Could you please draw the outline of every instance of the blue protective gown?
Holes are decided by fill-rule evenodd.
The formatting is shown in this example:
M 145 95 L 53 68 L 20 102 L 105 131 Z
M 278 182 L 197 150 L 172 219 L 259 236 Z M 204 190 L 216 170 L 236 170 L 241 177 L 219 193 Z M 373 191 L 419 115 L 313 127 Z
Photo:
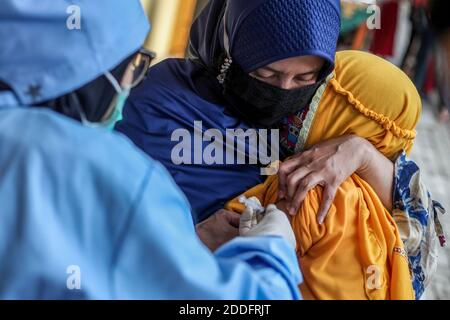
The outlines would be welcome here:
M 75 122 L 46 109 L 0 108 L 0 299 L 52 298 L 125 299 L 296 299 L 300 297 L 297 287 L 300 277 L 295 253 L 283 239 L 270 237 L 249 239 L 239 238 L 224 246 L 213 255 L 200 243 L 196 235 L 186 200 L 163 167 L 140 152 L 124 137 L 101 130 L 85 128 Z M 67 285 L 76 275 L 80 275 L 80 290 Z M 77 273 L 71 273 L 74 266 L 79 268 Z

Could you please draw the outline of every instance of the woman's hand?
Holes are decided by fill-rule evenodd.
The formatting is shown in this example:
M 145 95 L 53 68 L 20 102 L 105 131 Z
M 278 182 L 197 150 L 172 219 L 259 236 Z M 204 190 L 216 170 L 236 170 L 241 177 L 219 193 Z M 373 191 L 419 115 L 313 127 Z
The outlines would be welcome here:
M 324 188 L 323 199 L 318 214 L 318 222 L 322 224 L 331 206 L 340 185 L 354 173 L 358 174 L 373 187 L 386 207 L 390 208 L 392 204 L 392 191 L 394 171 L 393 163 L 376 150 L 367 140 L 354 135 L 350 135 L 327 141 L 313 147 L 309 150 L 296 155 L 281 165 L 279 172 L 279 198 L 287 200 L 289 214 L 295 215 L 310 190 L 319 185 Z
M 219 211 L 207 219 L 196 226 L 196 232 L 201 241 L 213 252 L 226 243 L 233 239 L 239 235 L 240 215 L 236 213 L 224 210 L 219 210 Z

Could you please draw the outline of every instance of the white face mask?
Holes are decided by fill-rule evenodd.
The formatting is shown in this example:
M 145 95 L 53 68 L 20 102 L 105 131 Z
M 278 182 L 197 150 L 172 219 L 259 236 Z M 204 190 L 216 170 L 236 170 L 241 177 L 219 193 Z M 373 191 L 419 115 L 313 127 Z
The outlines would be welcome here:
M 111 104 L 110 108 L 107 109 L 111 110 L 107 118 L 97 123 L 91 122 L 88 120 L 83 112 L 81 112 L 81 120 L 83 124 L 88 127 L 95 128 L 102 128 L 107 129 L 113 131 L 116 123 L 122 120 L 123 116 L 123 110 L 126 102 L 130 94 L 131 88 L 127 87 L 122 89 L 122 87 L 111 73 L 108 70 L 104 75 L 111 83 L 117 93 Z

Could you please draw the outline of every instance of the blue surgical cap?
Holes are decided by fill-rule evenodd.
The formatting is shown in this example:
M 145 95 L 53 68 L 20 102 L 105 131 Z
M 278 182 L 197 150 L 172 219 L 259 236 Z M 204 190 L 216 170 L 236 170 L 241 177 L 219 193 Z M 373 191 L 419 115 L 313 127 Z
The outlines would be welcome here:
M 138 0 L 1 0 L 0 11 L 0 79 L 12 89 L 20 102 L 25 105 L 35 104 L 55 98 L 75 90 L 95 79 L 105 72 L 114 68 L 130 55 L 138 50 L 145 40 L 149 30 L 149 22 Z

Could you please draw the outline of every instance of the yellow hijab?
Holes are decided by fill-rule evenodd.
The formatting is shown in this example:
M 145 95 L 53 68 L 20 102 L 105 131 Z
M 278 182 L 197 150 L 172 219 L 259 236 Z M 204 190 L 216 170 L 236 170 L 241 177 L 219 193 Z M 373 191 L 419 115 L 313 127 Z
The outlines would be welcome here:
M 408 261 L 398 229 L 393 219 L 371 187 L 357 175 L 353 175 L 340 186 L 333 204 L 323 225 L 319 225 L 316 218 L 322 198 L 322 187 L 317 187 L 310 191 L 306 199 L 291 223 L 297 239 L 297 252 L 301 269 L 305 279 L 300 288 L 304 299 L 415 299 L 409 271 Z M 421 114 L 421 101 L 416 89 L 407 76 L 393 65 L 380 58 L 367 53 L 355 51 L 344 51 L 337 54 L 334 78 L 330 80 L 317 105 L 314 118 L 303 148 L 307 148 L 325 140 L 349 134 L 355 134 L 365 138 L 392 161 L 403 150 L 410 153 L 416 133 L 414 130 Z M 278 188 L 278 176 L 270 176 L 265 183 L 257 186 L 245 193 L 247 197 L 257 196 L 264 206 L 277 202 Z M 244 209 L 237 198 L 226 204 L 226 209 L 240 212 Z

